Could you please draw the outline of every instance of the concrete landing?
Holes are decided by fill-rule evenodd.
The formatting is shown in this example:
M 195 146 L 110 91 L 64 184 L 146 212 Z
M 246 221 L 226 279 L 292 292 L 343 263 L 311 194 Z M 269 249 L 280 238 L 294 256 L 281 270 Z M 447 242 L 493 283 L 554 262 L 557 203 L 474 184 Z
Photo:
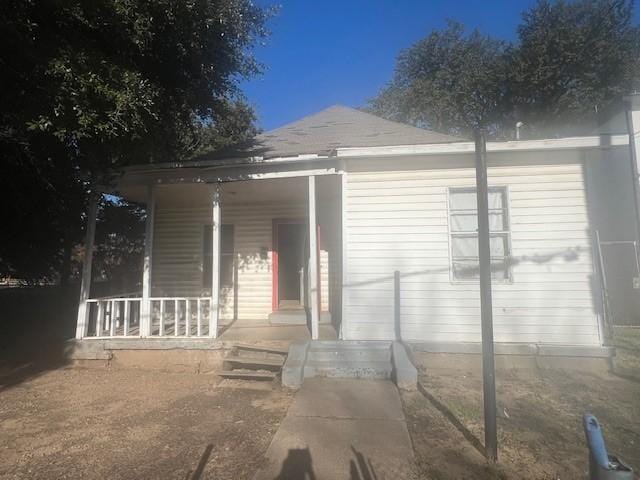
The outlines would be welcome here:
M 412 479 L 414 474 L 413 451 L 398 391 L 391 381 L 352 379 L 313 378 L 305 381 L 273 439 L 265 457 L 263 467 L 254 475 L 254 480 L 322 479 Z

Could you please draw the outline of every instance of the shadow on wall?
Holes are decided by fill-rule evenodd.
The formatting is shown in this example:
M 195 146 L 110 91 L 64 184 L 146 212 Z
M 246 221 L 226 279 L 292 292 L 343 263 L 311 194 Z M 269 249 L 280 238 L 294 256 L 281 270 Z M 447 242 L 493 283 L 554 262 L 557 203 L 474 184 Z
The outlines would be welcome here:
M 303 449 L 290 449 L 287 457 L 283 462 L 281 470 L 279 474 L 274 480 L 315 480 L 316 476 L 313 469 L 312 456 L 308 447 Z M 349 480 L 377 480 L 377 476 L 370 460 L 355 448 L 351 446 L 353 457 L 349 463 Z
M 512 267 L 523 263 L 536 264 L 542 264 L 550 262 L 555 259 L 562 259 L 567 262 L 577 261 L 582 253 L 588 252 L 591 255 L 591 250 L 584 247 L 577 246 L 577 247 L 567 249 L 543 255 L 538 254 L 518 256 L 511 256 L 508 260 L 508 265 Z M 408 272 L 401 272 L 401 278 L 407 278 L 426 274 L 447 273 L 450 271 L 450 266 L 445 267 Z M 350 282 L 343 287 L 354 287 L 392 281 L 394 280 L 393 271 L 391 274 L 360 282 Z M 479 267 L 466 267 L 459 270 L 470 275 L 479 273 Z M 502 267 L 492 265 L 492 271 L 502 270 Z

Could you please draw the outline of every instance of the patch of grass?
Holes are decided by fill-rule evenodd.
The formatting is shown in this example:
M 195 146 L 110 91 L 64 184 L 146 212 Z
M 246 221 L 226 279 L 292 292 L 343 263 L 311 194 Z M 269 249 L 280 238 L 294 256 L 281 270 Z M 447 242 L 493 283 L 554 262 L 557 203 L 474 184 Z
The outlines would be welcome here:
M 423 398 L 407 404 L 407 417 L 416 450 L 417 459 L 425 478 L 449 479 L 464 478 L 487 480 L 492 479 L 553 479 L 586 478 L 588 469 L 587 452 L 582 425 L 582 415 L 587 412 L 595 414 L 602 424 L 608 449 L 618 455 L 638 471 L 640 467 L 640 329 L 616 328 L 615 343 L 618 349 L 614 374 L 592 374 L 574 371 L 544 370 L 531 371 L 499 370 L 497 376 L 499 467 L 490 467 L 461 431 L 467 430 L 483 442 L 482 376 L 480 372 L 427 370 L 421 377 L 421 383 L 435 402 Z M 455 422 L 446 417 L 455 415 Z M 506 409 L 508 416 L 500 415 Z
M 626 327 L 614 327 L 613 334 L 612 344 L 616 349 L 616 355 L 614 359 L 614 372 L 632 381 L 634 380 L 640 382 L 640 328 Z

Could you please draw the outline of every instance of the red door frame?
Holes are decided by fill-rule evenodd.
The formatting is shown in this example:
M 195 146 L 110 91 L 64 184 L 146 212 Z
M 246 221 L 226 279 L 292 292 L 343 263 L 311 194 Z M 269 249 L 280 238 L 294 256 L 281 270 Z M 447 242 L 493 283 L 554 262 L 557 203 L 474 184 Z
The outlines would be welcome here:
M 297 224 L 308 225 L 307 219 L 293 218 L 274 218 L 272 221 L 272 302 L 272 311 L 278 311 L 279 302 L 278 281 L 279 279 L 278 264 L 279 257 L 278 252 L 278 225 L 283 224 Z M 321 249 L 320 240 L 320 227 L 318 224 L 317 231 L 317 248 L 318 282 L 318 302 L 321 311 L 321 276 L 320 253 Z

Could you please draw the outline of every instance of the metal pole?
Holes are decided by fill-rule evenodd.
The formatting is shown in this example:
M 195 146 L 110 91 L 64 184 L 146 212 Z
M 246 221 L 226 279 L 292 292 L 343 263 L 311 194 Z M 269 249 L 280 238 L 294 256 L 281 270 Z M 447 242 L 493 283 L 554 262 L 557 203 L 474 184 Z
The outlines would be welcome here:
M 605 326 L 604 332 L 607 338 L 612 338 L 611 327 L 613 320 L 610 306 L 608 288 L 604 262 L 602 248 L 602 244 L 600 240 L 599 231 L 595 229 L 594 233 L 596 244 L 598 259 L 598 268 L 600 276 L 603 300 L 603 322 Z
M 400 313 L 400 271 L 394 271 L 394 316 L 395 336 L 395 340 L 400 341 L 401 339 Z
M 477 193 L 478 238 L 481 308 L 482 346 L 483 384 L 484 417 L 485 429 L 485 446 L 487 458 L 492 462 L 497 462 L 497 436 L 495 376 L 492 307 L 491 279 L 490 239 L 489 230 L 487 169 L 486 148 L 486 142 L 484 136 L 481 132 L 475 131 L 475 138 L 476 179 Z

